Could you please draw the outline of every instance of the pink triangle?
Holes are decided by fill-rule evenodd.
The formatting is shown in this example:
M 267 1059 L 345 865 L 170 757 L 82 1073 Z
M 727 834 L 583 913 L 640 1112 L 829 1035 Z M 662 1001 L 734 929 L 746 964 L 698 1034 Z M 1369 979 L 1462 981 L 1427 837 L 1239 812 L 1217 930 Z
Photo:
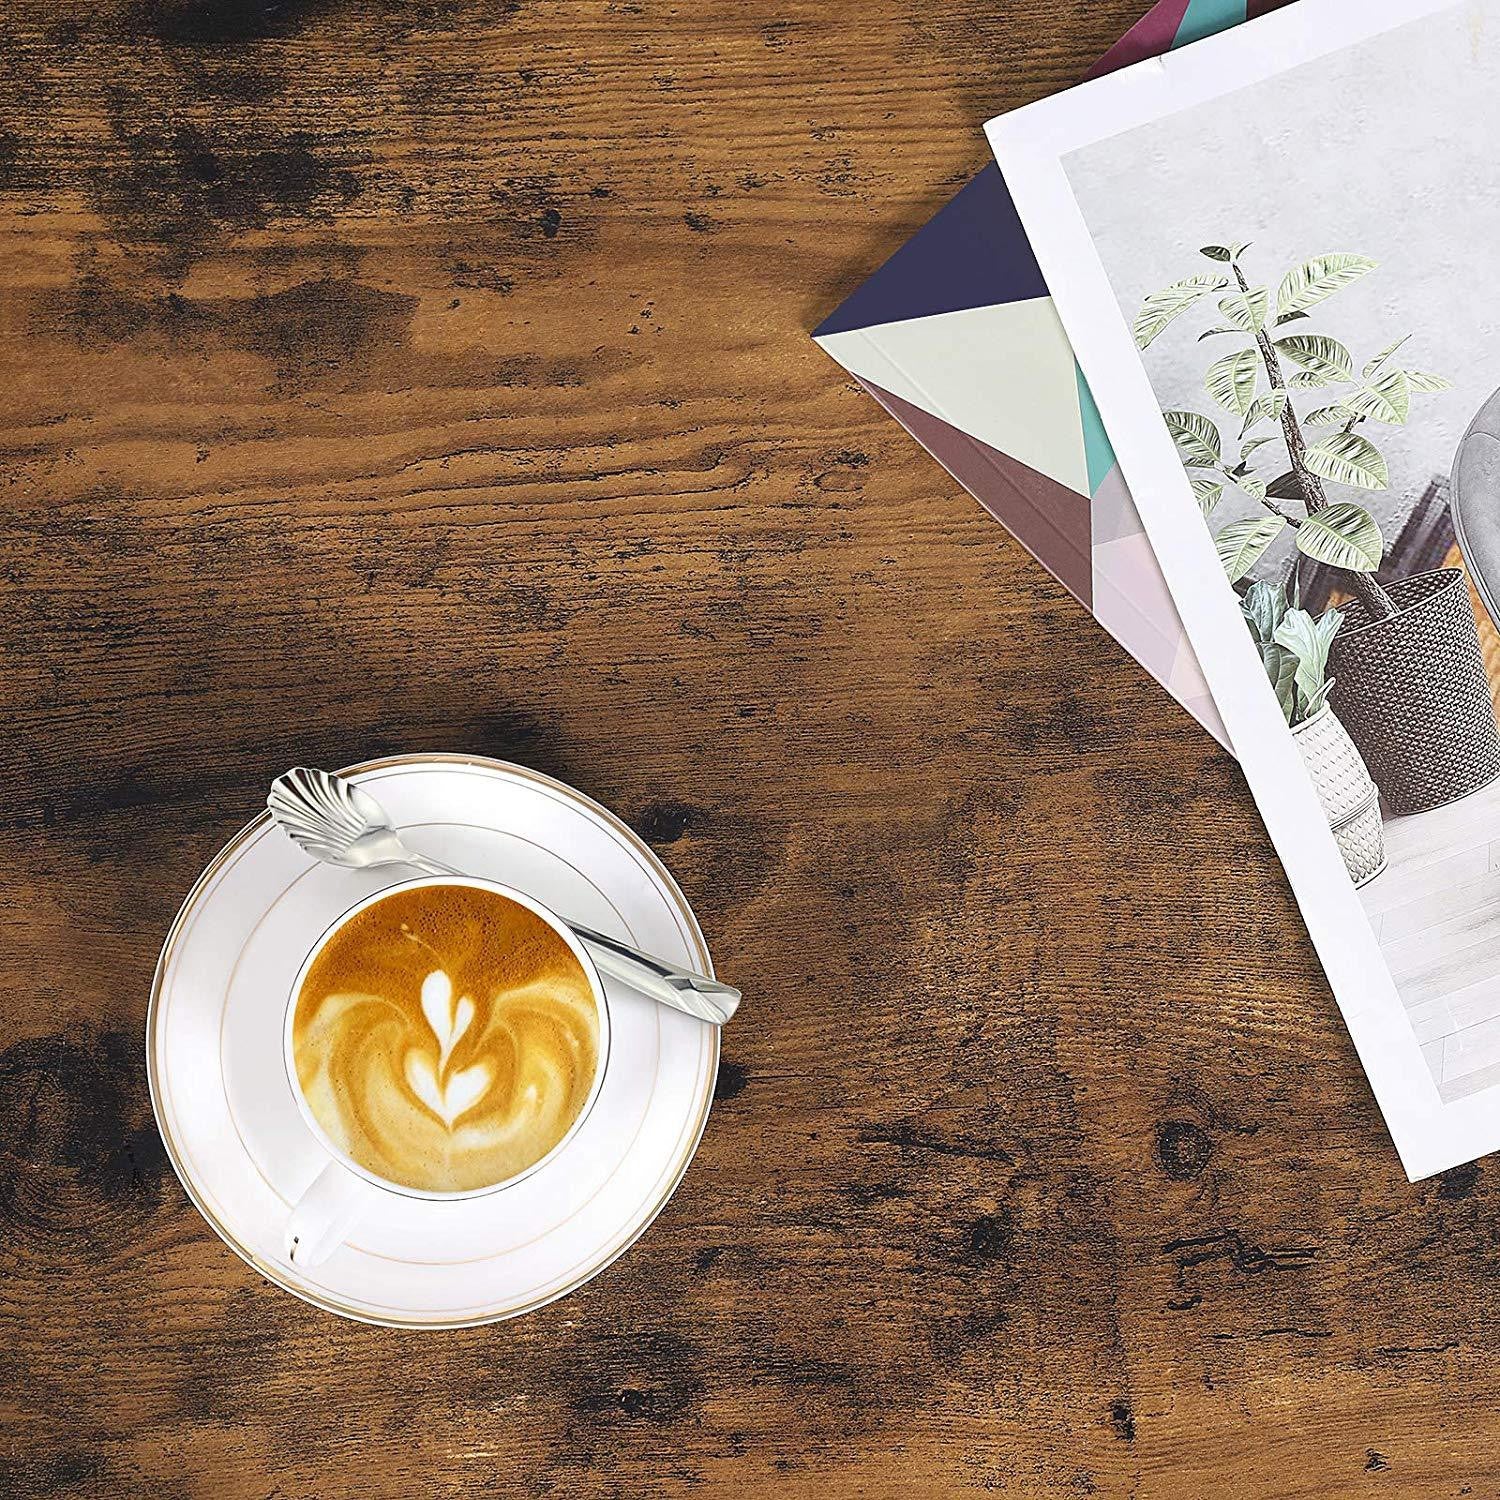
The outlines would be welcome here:
M 1089 71 L 1086 77 L 1095 78 L 1145 59 L 1162 55 L 1171 49 L 1189 5 L 1189 0 L 1161 0 L 1116 43 Z

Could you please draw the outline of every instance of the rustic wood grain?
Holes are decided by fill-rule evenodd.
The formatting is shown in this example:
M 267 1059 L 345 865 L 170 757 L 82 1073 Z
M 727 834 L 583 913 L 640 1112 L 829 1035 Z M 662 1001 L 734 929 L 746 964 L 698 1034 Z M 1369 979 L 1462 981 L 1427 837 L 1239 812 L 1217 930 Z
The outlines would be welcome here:
M 3 380 L 4 1042 L 0 1056 L 0 1494 L 254 1497 L 548 1495 L 1438 1496 L 1500 1493 L 1496 1185 L 1487 1165 L 1406 1184 L 1237 769 L 806 337 L 806 330 L 983 162 L 982 118 L 1072 82 L 1143 8 L 1143 0 L 907 0 L 570 4 L 555 0 L 14 0 L 0 26 L 0 370 Z M 425 1337 L 338 1322 L 266 1286 L 215 1239 L 176 1185 L 149 1116 L 140 1038 L 158 942 L 196 872 L 286 766 L 422 748 L 485 751 L 561 775 L 618 809 L 656 843 L 699 909 L 723 970 L 747 988 L 700 1156 L 668 1210 L 630 1255 L 574 1297 L 509 1326 Z

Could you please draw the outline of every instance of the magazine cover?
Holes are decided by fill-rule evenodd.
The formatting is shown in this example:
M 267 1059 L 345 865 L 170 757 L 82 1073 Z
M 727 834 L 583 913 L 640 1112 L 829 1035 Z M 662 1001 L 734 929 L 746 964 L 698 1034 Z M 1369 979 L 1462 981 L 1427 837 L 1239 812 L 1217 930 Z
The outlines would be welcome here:
M 1292 883 L 1408 1172 L 1424 1176 L 1500 1146 L 1500 739 L 1494 711 L 1500 652 L 1488 607 L 1500 590 L 1500 299 L 1486 272 L 1500 229 L 1500 7 L 1491 0 L 1303 0 L 1295 6 L 990 123 L 990 137 L 1180 612 Z

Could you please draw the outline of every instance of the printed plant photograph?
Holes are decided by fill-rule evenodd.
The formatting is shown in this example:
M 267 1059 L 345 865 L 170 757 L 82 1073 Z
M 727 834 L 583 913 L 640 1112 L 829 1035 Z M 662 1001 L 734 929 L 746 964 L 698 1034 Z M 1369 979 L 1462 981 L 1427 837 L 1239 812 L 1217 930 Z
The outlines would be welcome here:
M 1492 163 L 1500 131 L 1500 43 L 1461 8 L 1423 23 L 1419 40 L 1402 28 L 1074 152 L 1064 165 L 1193 491 L 1218 559 L 1389 968 L 1440 1097 L 1454 1101 L 1500 1083 L 1500 608 L 1500 296 L 1487 269 L 1500 238 L 1500 196 Z M 1435 135 L 1447 161 L 1440 181 L 1428 169 Z

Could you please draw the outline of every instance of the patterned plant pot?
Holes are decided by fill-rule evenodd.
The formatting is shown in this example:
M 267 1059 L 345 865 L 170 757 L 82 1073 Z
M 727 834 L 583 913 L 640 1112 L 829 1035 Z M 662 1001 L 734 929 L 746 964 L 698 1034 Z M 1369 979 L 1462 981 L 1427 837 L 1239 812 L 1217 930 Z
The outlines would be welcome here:
M 1354 743 L 1330 708 L 1326 707 L 1291 731 L 1313 782 L 1349 874 L 1357 887 L 1377 875 L 1385 866 L 1382 825 L 1376 787 Z
M 1342 607 L 1345 619 L 1330 652 L 1329 675 L 1337 680 L 1339 714 L 1392 813 L 1402 815 L 1421 812 L 1469 795 L 1500 775 L 1500 739 L 1463 571 L 1449 568 L 1421 574 L 1386 585 L 1397 612 L 1387 619 L 1373 620 L 1358 600 Z

